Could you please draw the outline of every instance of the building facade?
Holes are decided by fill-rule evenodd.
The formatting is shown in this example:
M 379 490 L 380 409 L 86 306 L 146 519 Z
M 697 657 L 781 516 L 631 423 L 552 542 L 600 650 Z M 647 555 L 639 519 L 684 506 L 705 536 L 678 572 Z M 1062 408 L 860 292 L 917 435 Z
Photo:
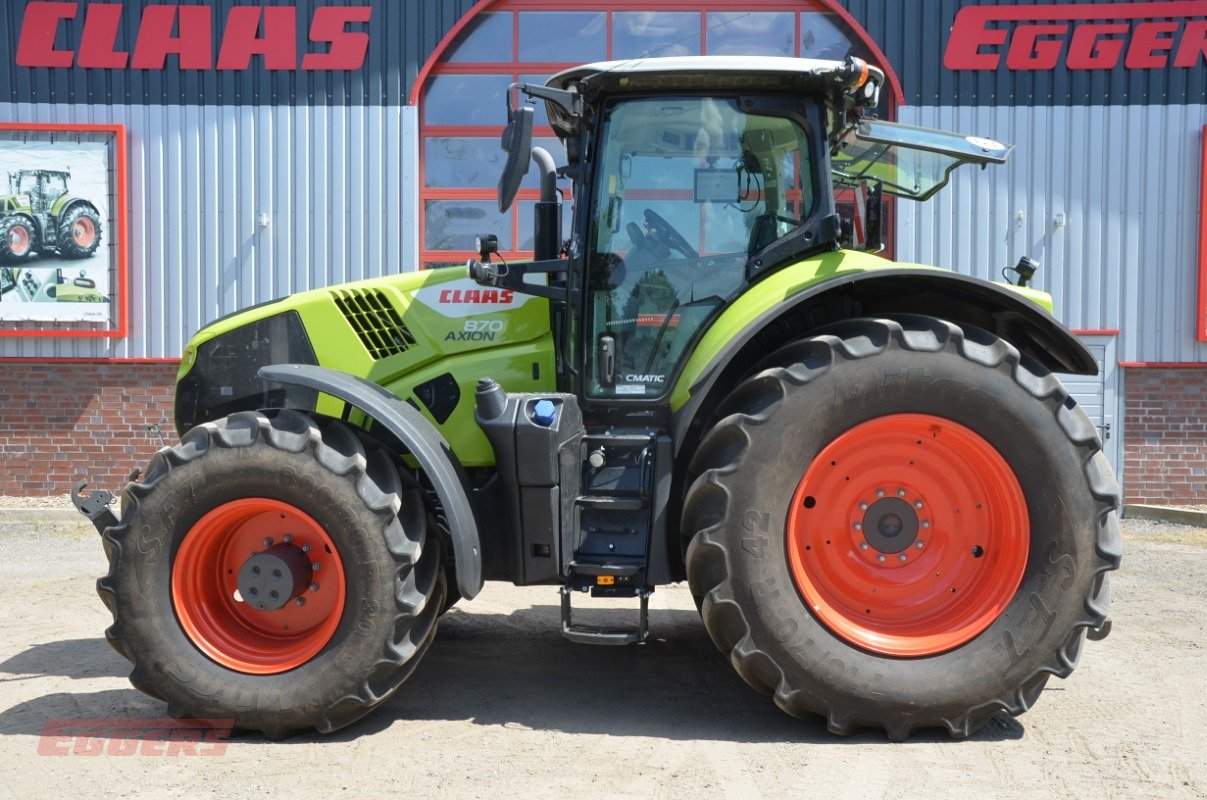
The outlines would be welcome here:
M 101 216 L 99 249 L 85 263 L 46 252 L 10 270 L 0 306 L 0 494 L 61 494 L 79 478 L 114 487 L 173 435 L 171 400 L 179 353 L 194 330 L 226 313 L 296 291 L 465 259 L 479 230 L 498 230 L 505 258 L 530 250 L 535 183 L 525 184 L 512 211 L 500 216 L 494 201 L 506 88 L 582 62 L 644 55 L 728 54 L 866 58 L 889 73 L 882 113 L 903 122 L 958 130 L 1016 144 L 1004 168 L 957 171 L 950 186 L 928 203 L 895 202 L 890 211 L 890 251 L 897 260 L 931 263 L 992 280 L 1025 254 L 1043 263 L 1034 285 L 1055 294 L 1057 316 L 1081 336 L 1103 367 L 1098 377 L 1069 383 L 1100 428 L 1130 501 L 1207 502 L 1207 254 L 1203 225 L 1207 115 L 1207 1 L 1126 3 L 863 0 L 617 0 L 608 3 L 577 0 L 216 0 L 210 3 L 4 1 L 0 13 L 0 173 L 69 173 L 67 190 L 92 203 Z M 560 148 L 539 112 L 535 139 L 557 155 Z M 96 303 L 61 303 L 77 294 Z

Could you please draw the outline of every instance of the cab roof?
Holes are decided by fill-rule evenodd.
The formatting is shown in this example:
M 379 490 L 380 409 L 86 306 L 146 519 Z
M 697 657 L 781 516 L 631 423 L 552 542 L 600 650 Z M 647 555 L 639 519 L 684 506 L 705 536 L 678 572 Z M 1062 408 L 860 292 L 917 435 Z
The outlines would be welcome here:
M 800 88 L 840 88 L 851 94 L 866 84 L 872 84 L 877 91 L 884 80 L 884 72 L 857 59 L 838 61 L 803 58 L 761 56 L 676 56 L 597 62 L 564 70 L 549 78 L 545 85 L 565 90 L 577 84 L 586 95 L 604 89 L 615 91 L 638 90 L 649 88 L 727 88 L 745 85 L 761 88 L 771 84 Z

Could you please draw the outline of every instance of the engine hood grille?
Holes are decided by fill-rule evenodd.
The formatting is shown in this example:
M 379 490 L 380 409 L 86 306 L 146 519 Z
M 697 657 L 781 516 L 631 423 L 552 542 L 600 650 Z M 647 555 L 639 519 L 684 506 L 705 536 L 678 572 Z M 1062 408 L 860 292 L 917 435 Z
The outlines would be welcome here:
M 339 289 L 330 292 L 336 305 L 358 336 L 365 348 L 375 360 L 403 353 L 415 344 L 415 340 L 399 314 L 381 290 Z

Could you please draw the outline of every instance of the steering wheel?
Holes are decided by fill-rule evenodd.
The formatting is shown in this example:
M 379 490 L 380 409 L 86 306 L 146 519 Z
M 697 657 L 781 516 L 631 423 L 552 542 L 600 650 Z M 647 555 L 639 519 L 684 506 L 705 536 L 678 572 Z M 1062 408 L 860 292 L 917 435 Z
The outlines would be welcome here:
M 654 237 L 667 246 L 682 253 L 689 258 L 696 258 L 700 255 L 672 225 L 651 209 L 646 208 L 643 213 L 647 225 L 650 229 Z

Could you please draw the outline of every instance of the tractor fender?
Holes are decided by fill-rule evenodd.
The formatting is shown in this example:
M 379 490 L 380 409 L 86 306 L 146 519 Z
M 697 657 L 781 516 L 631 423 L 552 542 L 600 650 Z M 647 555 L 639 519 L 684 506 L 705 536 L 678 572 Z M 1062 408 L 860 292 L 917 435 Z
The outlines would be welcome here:
M 57 199 L 51 208 L 50 213 L 56 220 L 61 219 L 63 215 L 76 206 L 84 206 L 90 209 L 99 216 L 99 209 L 92 203 L 78 196 L 67 193 Z
M 458 591 L 466 599 L 472 599 L 482 588 L 482 558 L 478 525 L 471 500 L 472 489 L 456 456 L 440 433 L 415 409 L 378 385 L 364 379 L 333 369 L 310 365 L 286 364 L 260 367 L 258 373 L 261 378 L 274 383 L 306 387 L 336 398 L 362 411 L 396 437 L 416 460 L 435 490 L 448 522 Z
M 986 329 L 1032 357 L 1052 371 L 1095 376 L 1099 370 L 1091 353 L 1070 331 L 1043 308 L 1007 287 L 945 270 L 901 267 L 846 273 L 812 285 L 788 297 L 758 315 L 713 356 L 690 384 L 688 400 L 675 411 L 675 439 L 678 448 L 692 440 L 723 396 L 763 356 L 791 339 L 809 335 L 810 331 L 850 317 L 871 317 L 905 313 L 926 315 Z

